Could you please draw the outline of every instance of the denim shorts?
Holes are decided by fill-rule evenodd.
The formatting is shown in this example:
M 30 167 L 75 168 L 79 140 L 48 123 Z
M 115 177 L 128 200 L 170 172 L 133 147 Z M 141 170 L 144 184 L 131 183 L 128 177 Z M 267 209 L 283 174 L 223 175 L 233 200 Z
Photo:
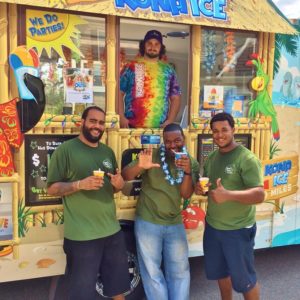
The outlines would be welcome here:
M 130 282 L 127 258 L 126 247 L 123 232 L 119 231 L 117 233 L 107 237 L 86 241 L 75 241 L 64 238 L 64 248 L 67 258 L 66 278 L 67 278 L 69 288 L 68 289 L 69 299 L 82 299 L 86 300 L 91 299 L 95 299 L 96 291 L 96 283 L 98 274 L 100 274 L 104 289 L 104 294 L 110 297 L 121 294 L 130 289 Z
M 232 285 L 234 290 L 240 293 L 246 293 L 254 287 L 257 281 L 254 265 L 254 255 L 253 251 L 254 245 L 254 240 L 256 232 L 256 224 L 249 228 L 244 228 L 236 230 L 218 230 L 212 227 L 206 221 L 206 225 L 204 235 L 204 258 L 206 275 L 209 280 L 217 280 L 231 276 Z

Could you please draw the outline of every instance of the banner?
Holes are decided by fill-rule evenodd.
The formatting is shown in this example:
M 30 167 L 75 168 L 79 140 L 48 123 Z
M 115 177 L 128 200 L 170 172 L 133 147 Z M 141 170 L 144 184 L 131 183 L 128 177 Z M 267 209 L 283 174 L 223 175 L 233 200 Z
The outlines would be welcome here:
M 63 46 L 69 48 L 73 52 L 83 57 L 82 53 L 80 51 L 72 39 L 78 39 L 80 32 L 75 26 L 88 23 L 77 15 L 73 15 L 61 13 L 33 10 L 26 10 L 26 44 L 28 49 L 34 47 L 38 50 L 39 57 L 44 49 L 49 57 L 51 57 L 51 50 L 54 49 L 60 57 L 66 60 L 63 51 Z

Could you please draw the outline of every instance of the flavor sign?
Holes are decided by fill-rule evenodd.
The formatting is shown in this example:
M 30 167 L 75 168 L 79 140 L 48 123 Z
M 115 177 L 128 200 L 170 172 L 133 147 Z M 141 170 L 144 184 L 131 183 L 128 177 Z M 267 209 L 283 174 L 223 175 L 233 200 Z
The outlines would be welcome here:
M 26 10 L 26 44 L 28 48 L 36 48 L 40 57 L 43 50 L 45 50 L 49 58 L 51 55 L 51 49 L 53 49 L 66 61 L 62 48 L 64 46 L 81 56 L 83 56 L 78 48 L 74 43 L 72 39 L 78 39 L 78 35 L 80 32 L 76 27 L 77 25 L 86 24 L 86 21 L 81 18 L 77 15 L 73 15 L 54 12 L 31 10 Z
M 297 184 L 298 180 L 298 174 L 299 170 L 298 163 L 298 155 L 295 154 L 270 160 L 266 160 L 262 162 L 263 166 L 264 178 L 264 187 L 266 195 L 265 200 L 276 200 L 296 193 L 298 188 Z

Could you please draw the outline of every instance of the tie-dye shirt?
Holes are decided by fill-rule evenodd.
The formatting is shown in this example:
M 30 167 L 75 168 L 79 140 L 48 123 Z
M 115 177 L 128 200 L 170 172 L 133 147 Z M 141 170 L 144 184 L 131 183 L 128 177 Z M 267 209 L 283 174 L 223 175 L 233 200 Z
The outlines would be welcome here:
M 120 82 L 120 89 L 125 95 L 124 101 L 125 103 L 125 116 L 129 121 L 130 126 L 137 128 L 137 127 L 150 128 L 158 128 L 167 118 L 169 110 L 169 97 L 176 95 L 180 95 L 181 91 L 179 86 L 174 68 L 169 64 L 160 60 L 154 62 L 145 60 L 144 58 L 139 58 L 125 66 L 121 73 Z

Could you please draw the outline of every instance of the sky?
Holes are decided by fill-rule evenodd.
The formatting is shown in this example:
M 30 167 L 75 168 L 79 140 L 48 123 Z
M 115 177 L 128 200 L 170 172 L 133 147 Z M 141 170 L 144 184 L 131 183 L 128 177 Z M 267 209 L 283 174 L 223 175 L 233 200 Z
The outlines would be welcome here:
M 300 19 L 300 5 L 299 0 L 272 0 L 275 5 L 280 9 L 287 18 L 292 19 Z

